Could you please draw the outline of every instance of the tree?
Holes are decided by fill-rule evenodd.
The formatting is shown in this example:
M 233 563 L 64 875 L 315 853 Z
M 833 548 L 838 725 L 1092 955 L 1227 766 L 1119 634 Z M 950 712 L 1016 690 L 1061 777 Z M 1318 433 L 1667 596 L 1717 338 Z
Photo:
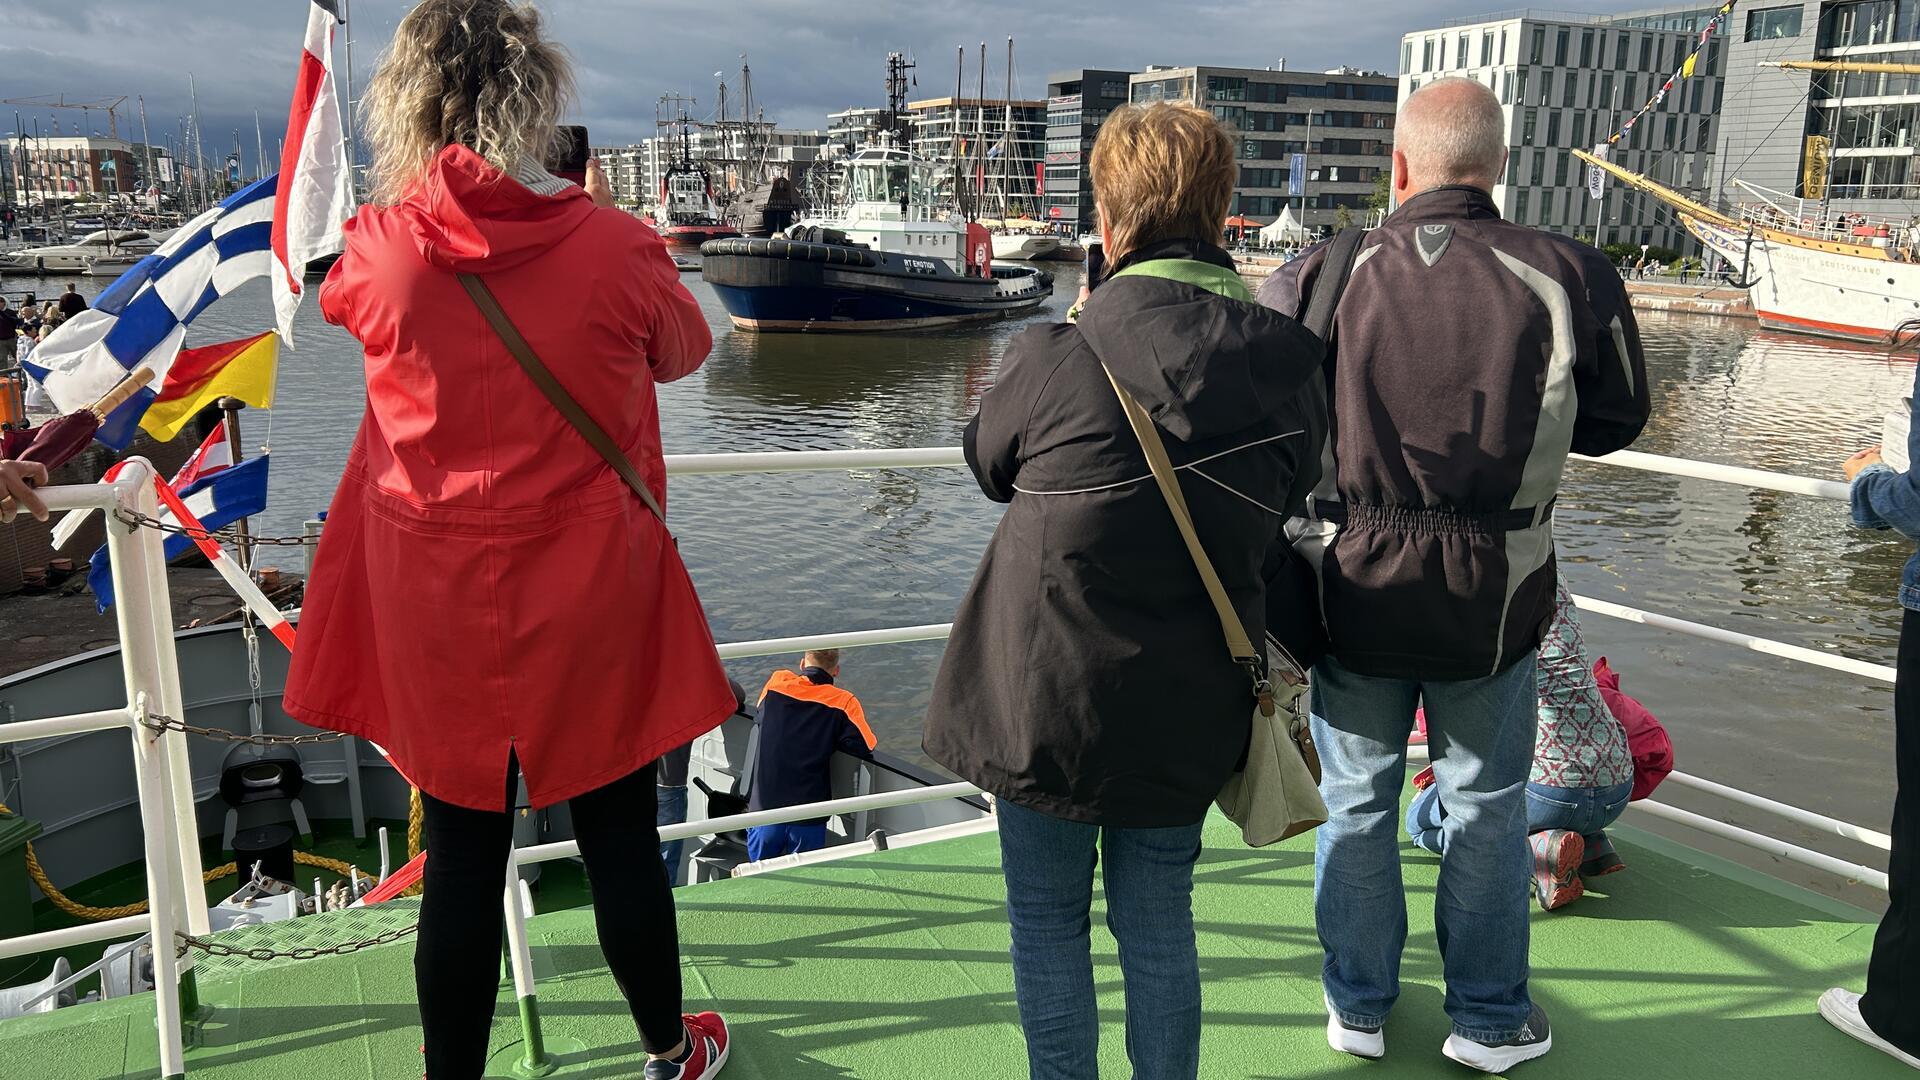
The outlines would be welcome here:
M 1390 171 L 1382 170 L 1377 174 L 1372 193 L 1368 196 L 1365 205 L 1368 210 L 1384 213 L 1391 210 Z
M 1353 226 L 1353 215 L 1350 208 L 1344 205 L 1337 208 L 1334 224 L 1336 230 L 1344 230 Z

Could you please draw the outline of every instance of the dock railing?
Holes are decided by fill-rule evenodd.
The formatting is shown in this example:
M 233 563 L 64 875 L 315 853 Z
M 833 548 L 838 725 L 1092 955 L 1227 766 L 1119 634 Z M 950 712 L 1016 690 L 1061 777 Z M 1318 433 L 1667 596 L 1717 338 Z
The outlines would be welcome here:
M 167 1080 L 185 1075 L 183 1021 L 198 1009 L 189 960 L 173 944 L 181 933 L 204 935 L 209 926 L 199 861 L 199 836 L 183 734 L 157 726 L 158 715 L 184 720 L 161 533 L 126 524 L 113 510 L 158 516 L 151 465 L 135 458 L 113 484 L 50 487 L 42 495 L 54 510 L 108 510 L 108 541 L 128 703 L 123 708 L 0 724 L 0 744 L 112 729 L 128 730 L 136 761 L 150 907 L 147 915 L 0 939 L 0 959 L 146 934 L 151 934 L 160 1071 Z M 678 455 L 667 457 L 667 472 L 676 476 L 957 467 L 965 464 L 960 447 Z M 508 919 L 509 967 L 521 1005 L 525 1039 L 514 1047 L 513 1072 L 539 1076 L 555 1068 L 541 1034 L 526 919 L 514 868 L 579 855 L 575 841 L 520 848 L 513 853 L 504 897 Z M 1891 684 L 1894 668 L 1579 595 L 1581 610 Z M 979 795 L 972 784 L 951 783 L 683 823 L 659 830 L 664 841 L 766 825 Z M 1627 451 L 1578 461 L 1833 500 L 1847 499 L 1846 484 L 1712 463 Z M 1663 803 L 1646 800 L 1631 805 L 1638 814 L 1682 825 L 1798 864 L 1824 870 L 1886 890 L 1885 872 Z M 847 648 L 942 640 L 952 631 L 950 622 L 764 639 L 719 645 L 723 659 L 799 652 L 808 648 Z M 1892 843 L 1886 834 L 1679 771 L 1667 782 L 1838 837 L 1887 851 Z

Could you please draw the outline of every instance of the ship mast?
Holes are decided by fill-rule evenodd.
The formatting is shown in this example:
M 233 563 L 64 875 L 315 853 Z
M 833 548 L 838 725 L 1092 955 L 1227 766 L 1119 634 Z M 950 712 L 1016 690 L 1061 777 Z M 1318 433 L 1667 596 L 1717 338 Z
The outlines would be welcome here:
M 1010 35 L 1007 40 L 1007 56 L 1005 105 L 1001 145 L 1000 172 L 1000 215 L 1004 223 L 1010 215 L 1011 203 L 1010 194 L 1011 182 L 1010 171 L 1013 149 L 1013 107 L 1012 103 L 1013 83 L 1014 38 Z

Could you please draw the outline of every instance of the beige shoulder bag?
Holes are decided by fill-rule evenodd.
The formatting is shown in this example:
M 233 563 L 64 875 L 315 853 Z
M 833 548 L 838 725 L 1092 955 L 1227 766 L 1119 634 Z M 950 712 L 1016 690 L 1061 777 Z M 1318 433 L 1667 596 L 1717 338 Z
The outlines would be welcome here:
M 1108 378 L 1134 431 L 1216 611 L 1229 652 L 1250 674 L 1254 699 L 1249 747 L 1244 768 L 1229 778 L 1215 801 L 1222 811 L 1241 828 L 1245 843 L 1260 848 L 1309 830 L 1325 822 L 1328 812 L 1318 788 L 1317 763 L 1303 701 L 1306 690 L 1304 672 L 1269 639 L 1259 653 L 1254 649 L 1211 562 L 1200 543 L 1175 472 L 1158 431 L 1147 412 L 1107 370 Z

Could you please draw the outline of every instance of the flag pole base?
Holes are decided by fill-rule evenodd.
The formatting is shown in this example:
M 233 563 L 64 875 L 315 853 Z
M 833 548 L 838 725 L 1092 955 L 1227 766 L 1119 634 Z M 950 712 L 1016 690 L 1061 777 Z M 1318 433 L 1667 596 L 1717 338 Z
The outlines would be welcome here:
M 579 1075 L 589 1062 L 587 1046 L 580 1041 L 564 1037 L 549 1036 L 540 1041 L 544 1044 L 537 1047 L 525 1040 L 515 1040 L 490 1056 L 485 1073 L 486 1078 L 513 1078 L 517 1080 L 533 1080 L 545 1077 Z

